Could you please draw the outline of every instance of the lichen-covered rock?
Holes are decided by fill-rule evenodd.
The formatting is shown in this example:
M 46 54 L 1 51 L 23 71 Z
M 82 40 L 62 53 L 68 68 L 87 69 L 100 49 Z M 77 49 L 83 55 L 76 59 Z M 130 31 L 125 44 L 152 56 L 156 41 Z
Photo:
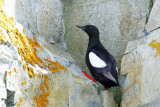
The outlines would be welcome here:
M 66 51 L 58 49 L 58 48 L 47 43 L 43 39 L 37 35 L 32 35 L 32 32 L 28 29 L 24 29 L 21 24 L 15 21 L 13 17 L 8 17 L 5 12 L 1 7 L 1 0 L 0 3 L 0 106 L 5 107 L 16 107 L 14 106 L 21 107 L 19 106 L 26 107 L 34 107 L 38 106 L 44 107 L 48 106 L 49 107 L 93 107 L 101 107 L 108 101 L 113 101 L 106 107 L 110 107 L 110 104 L 115 105 L 112 93 L 107 91 L 103 94 L 103 98 L 97 91 L 97 85 L 93 82 L 85 77 L 83 75 L 79 66 L 77 66 L 75 62 L 69 55 Z M 106 99 L 106 94 L 112 96 L 110 99 Z M 105 101 L 105 103 L 102 102 Z
M 75 25 L 82 25 L 91 24 L 95 25 L 99 28 L 100 32 L 100 39 L 102 43 L 109 52 L 115 57 L 118 62 L 119 63 L 127 45 L 128 41 L 135 40 L 140 37 L 141 37 L 142 32 L 144 29 L 145 22 L 146 18 L 146 14 L 148 13 L 149 0 L 97 0 L 62 0 L 63 5 L 64 19 L 66 30 L 65 37 L 66 43 L 70 53 L 72 54 L 78 63 L 84 67 L 86 67 L 84 60 L 88 44 L 88 36 L 81 30 L 75 27 Z
M 121 102 L 122 107 L 142 107 L 140 106 L 147 107 L 159 107 L 160 103 L 160 97 L 159 99 L 160 89 L 160 65 L 159 67 L 160 59 L 160 44 L 160 29 L 158 29 L 153 32 L 149 34 L 149 35 L 138 40 L 129 42 L 127 46 L 126 51 L 122 59 L 121 70 L 121 75 L 123 75 L 123 79 L 121 79 L 122 85 L 122 104 Z
M 17 106 L 34 107 L 38 105 L 41 105 L 42 107 L 46 105 L 50 107 L 67 107 L 65 106 L 72 107 L 102 107 L 103 104 L 102 101 L 101 95 L 98 94 L 97 89 L 97 85 L 83 76 L 81 69 L 72 62 L 63 58 L 53 54 L 44 48 L 48 53 L 49 57 L 53 58 L 65 66 L 68 69 L 65 71 L 61 71 L 57 73 L 52 73 L 53 71 L 52 72 L 37 66 L 32 66 L 32 65 L 28 63 L 27 66 L 28 69 L 24 69 L 24 64 L 21 63 L 21 57 L 18 53 L 18 49 L 9 42 L 5 42 L 4 44 L 3 41 L 0 45 L 0 55 L 1 81 L 1 88 L 0 86 L 1 94 L 0 101 L 2 106 Z M 112 97 L 108 99 L 112 99 L 114 101 L 114 97 Z M 31 75 L 29 69 L 32 69 Z M 111 101 L 106 99 L 105 99 L 107 101 Z M 111 102 L 114 104 L 116 102 Z M 107 106 L 105 107 L 109 107 L 111 106 Z M 56 65 L 51 65 L 54 66 Z M 110 92 L 105 92 L 108 93 Z
M 21 23 L 24 27 L 25 28 L 29 29 L 34 35 L 38 35 L 42 37 L 43 39 L 49 43 L 55 44 L 56 45 L 60 45 L 61 47 L 65 47 L 64 39 L 64 35 L 65 29 L 62 16 L 62 5 L 60 1 L 61 0 L 33 0 L 29 1 L 17 0 L 4 0 L 4 6 L 3 8 L 8 16 L 12 16 L 17 22 Z

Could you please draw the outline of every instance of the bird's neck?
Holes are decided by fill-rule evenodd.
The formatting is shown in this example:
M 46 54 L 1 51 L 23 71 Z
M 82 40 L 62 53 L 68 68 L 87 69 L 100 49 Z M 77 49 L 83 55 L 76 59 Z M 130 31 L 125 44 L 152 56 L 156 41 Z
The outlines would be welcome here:
M 97 36 L 91 36 L 93 37 L 89 37 L 88 50 L 89 50 L 95 46 L 98 44 L 96 43 L 100 43 L 99 37 Z

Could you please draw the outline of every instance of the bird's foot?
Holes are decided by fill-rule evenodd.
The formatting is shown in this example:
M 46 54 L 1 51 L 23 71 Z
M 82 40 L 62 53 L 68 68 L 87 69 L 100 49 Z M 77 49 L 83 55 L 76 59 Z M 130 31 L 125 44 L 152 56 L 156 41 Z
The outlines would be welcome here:
M 103 90 L 108 90 L 110 88 L 107 87 Z
M 96 80 L 91 77 L 91 76 L 86 73 L 86 71 L 82 70 L 84 71 L 82 71 L 85 76 L 94 82 L 96 82 Z

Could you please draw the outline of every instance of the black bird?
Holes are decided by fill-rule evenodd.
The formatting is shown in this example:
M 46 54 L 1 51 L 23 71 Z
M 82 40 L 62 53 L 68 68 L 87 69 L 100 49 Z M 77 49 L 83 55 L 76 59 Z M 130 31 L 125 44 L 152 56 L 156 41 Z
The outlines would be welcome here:
M 99 39 L 99 31 L 97 27 L 92 25 L 81 26 L 77 25 L 76 26 L 84 31 L 88 34 L 89 38 L 88 48 L 86 54 L 86 59 L 85 57 L 86 63 L 91 73 L 94 78 L 94 79 L 90 76 L 84 71 L 83 70 L 84 75 L 90 79 L 95 82 L 96 81 L 100 82 L 101 84 L 105 86 L 105 90 L 109 89 L 110 87 L 119 86 L 119 84 L 117 74 L 117 67 L 116 62 L 113 56 L 104 48 Z

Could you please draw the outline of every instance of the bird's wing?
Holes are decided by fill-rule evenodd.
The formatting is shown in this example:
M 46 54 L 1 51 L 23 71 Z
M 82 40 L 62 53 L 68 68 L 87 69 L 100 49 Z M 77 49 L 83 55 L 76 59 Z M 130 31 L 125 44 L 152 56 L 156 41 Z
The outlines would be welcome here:
M 111 57 L 111 55 L 107 53 L 108 52 L 104 50 L 100 50 L 92 49 L 89 53 L 89 59 L 90 63 L 94 68 L 97 73 L 100 73 L 112 81 L 116 83 L 118 82 L 117 79 L 117 73 L 116 66 L 116 62 L 113 57 L 112 55 Z
M 112 72 L 102 72 L 102 74 L 110 80 L 116 83 L 118 83 L 117 79 L 113 76 L 114 75 L 110 73 Z

